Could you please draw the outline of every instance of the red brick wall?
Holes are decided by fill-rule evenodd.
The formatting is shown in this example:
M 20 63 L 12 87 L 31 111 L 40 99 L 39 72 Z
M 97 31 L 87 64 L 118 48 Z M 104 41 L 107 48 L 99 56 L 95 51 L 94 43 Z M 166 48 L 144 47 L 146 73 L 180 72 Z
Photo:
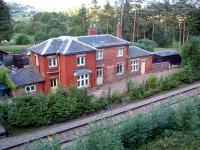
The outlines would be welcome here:
M 19 86 L 21 87 L 17 87 L 15 90 L 14 89 L 12 93 L 14 97 L 17 96 L 19 96 L 23 94 L 24 92 L 25 94 L 25 86 Z M 44 92 L 44 85 L 41 81 L 41 83 L 36 83 L 36 91 L 34 92 L 28 93 L 30 94 L 34 94 L 40 92 Z M 35 84 L 30 84 L 33 85 Z
M 69 88 L 73 86 L 73 85 L 77 85 L 77 78 L 78 77 L 74 76 L 75 71 L 78 67 L 77 66 L 77 55 L 73 54 L 75 55 L 60 55 L 61 77 L 61 85 L 65 87 L 69 87 Z M 85 61 L 86 65 L 85 66 L 83 66 L 92 71 L 92 72 L 89 77 L 90 77 L 89 79 L 90 87 L 96 87 L 96 54 L 95 52 L 91 52 L 89 53 L 85 53 L 85 57 L 86 63 Z
M 104 75 L 104 83 L 108 83 L 113 82 L 116 80 L 120 79 L 126 76 L 127 68 L 128 52 L 128 46 L 119 46 L 117 47 L 104 48 L 103 51 L 103 60 L 97 60 L 97 67 L 103 67 Z M 116 75 L 116 67 L 118 63 L 123 63 L 124 65 L 124 75 L 118 76 L 120 75 Z M 123 55 L 122 57 L 117 57 L 117 49 L 121 47 L 124 48 Z
M 47 94 L 50 90 L 50 79 L 55 78 L 57 78 L 59 84 L 59 58 L 58 61 L 58 67 L 53 68 L 49 68 L 48 65 L 48 57 L 50 56 L 46 56 L 38 55 L 39 62 L 39 66 L 36 65 L 36 61 L 35 56 L 36 54 L 32 52 L 31 53 L 31 65 L 35 68 L 36 68 L 39 73 L 43 76 L 45 80 L 44 85 L 44 93 Z M 57 57 L 59 56 L 54 55 Z
M 129 71 L 128 75 L 131 76 L 141 75 L 141 61 L 145 61 L 145 73 L 149 73 L 152 72 L 152 56 L 144 56 L 146 57 L 134 58 L 129 58 L 128 63 L 128 73 Z M 138 71 L 131 72 L 131 60 L 135 60 L 133 59 L 138 59 L 139 61 L 139 67 Z

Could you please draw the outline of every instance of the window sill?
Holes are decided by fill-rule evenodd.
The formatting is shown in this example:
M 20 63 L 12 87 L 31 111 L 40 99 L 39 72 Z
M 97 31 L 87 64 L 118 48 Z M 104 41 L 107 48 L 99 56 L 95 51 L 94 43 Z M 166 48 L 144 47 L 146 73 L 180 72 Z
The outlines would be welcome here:
M 123 73 L 119 73 L 115 75 L 120 76 L 124 75 L 124 73 Z
M 53 66 L 55 67 L 49 67 L 49 69 L 54 69 L 59 67 L 57 66 Z

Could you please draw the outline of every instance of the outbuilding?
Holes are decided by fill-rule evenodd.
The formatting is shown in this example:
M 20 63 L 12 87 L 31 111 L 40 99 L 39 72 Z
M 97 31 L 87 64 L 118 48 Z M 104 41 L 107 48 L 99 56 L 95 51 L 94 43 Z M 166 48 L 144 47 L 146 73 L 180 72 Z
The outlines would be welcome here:
M 179 52 L 175 50 L 171 49 L 165 49 L 167 50 L 157 51 L 153 52 L 153 63 L 169 62 L 171 66 L 174 65 L 180 65 L 181 63 L 181 57 Z

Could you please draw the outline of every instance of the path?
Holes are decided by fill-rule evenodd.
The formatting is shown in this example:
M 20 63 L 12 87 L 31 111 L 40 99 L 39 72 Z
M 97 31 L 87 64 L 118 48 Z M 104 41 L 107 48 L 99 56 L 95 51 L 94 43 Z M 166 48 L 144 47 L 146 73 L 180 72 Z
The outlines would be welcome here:
M 115 91 L 120 93 L 121 94 L 125 93 L 126 89 L 126 79 L 125 79 L 121 80 L 121 81 L 110 84 L 107 84 L 99 87 L 100 90 L 102 90 L 102 92 L 106 94 L 108 91 L 110 86 L 111 90 L 111 93 L 115 92 Z M 162 77 L 164 77 L 177 71 L 177 69 L 168 69 L 170 70 L 166 70 L 161 72 L 151 73 L 143 75 L 140 75 L 130 78 L 137 83 L 141 83 L 147 79 L 147 78 L 151 76 L 156 76 L 159 80 Z

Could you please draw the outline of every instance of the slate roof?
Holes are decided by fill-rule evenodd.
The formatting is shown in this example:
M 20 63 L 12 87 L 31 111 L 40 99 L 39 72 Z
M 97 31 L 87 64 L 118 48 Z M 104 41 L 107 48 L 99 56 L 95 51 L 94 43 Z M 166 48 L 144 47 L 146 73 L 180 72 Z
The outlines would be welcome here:
M 22 69 L 14 70 L 10 71 L 9 76 L 11 80 L 14 84 L 18 86 L 27 85 L 35 83 L 43 82 L 44 80 L 44 78 L 38 73 L 33 69 L 29 68 L 24 68 Z
M 158 55 L 162 57 L 176 55 L 180 55 L 178 54 L 180 53 L 175 50 L 171 49 L 168 49 L 164 50 L 153 52 L 153 54 Z
M 53 54 L 57 53 L 58 50 L 62 44 L 63 43 L 61 39 L 59 38 L 53 38 L 49 39 L 32 47 L 28 49 L 29 52 L 29 50 L 34 52 L 35 52 L 35 53 L 43 55 L 48 54 Z
M 79 36 L 77 39 L 82 42 L 87 44 L 96 48 L 101 48 L 113 46 L 127 45 L 130 43 L 127 41 L 122 39 L 109 34 L 104 34 L 100 35 L 86 36 Z
M 129 57 L 133 57 L 133 58 L 137 57 L 148 56 L 152 55 L 152 53 L 143 49 L 139 48 L 140 47 L 130 46 L 128 52 Z
M 102 48 L 112 46 L 116 46 L 127 45 L 130 43 L 127 41 L 114 36 L 107 34 L 101 34 L 103 35 L 99 35 L 81 36 L 75 37 L 65 36 L 61 36 L 56 38 L 52 38 L 47 40 L 32 47 L 28 49 L 28 51 L 32 51 L 38 54 L 43 55 L 54 54 L 58 53 L 65 54 L 70 54 L 86 52 L 91 51 L 96 51 L 98 47 L 99 48 Z
M 76 76 L 83 75 L 90 74 L 92 71 L 86 68 L 79 68 L 78 70 L 77 68 L 74 74 Z
M 79 41 L 75 38 L 70 38 L 66 40 L 64 40 L 62 44 L 58 50 L 58 53 L 66 54 L 70 54 L 79 53 L 90 51 L 96 51 L 97 49 Z

